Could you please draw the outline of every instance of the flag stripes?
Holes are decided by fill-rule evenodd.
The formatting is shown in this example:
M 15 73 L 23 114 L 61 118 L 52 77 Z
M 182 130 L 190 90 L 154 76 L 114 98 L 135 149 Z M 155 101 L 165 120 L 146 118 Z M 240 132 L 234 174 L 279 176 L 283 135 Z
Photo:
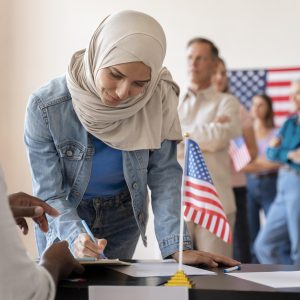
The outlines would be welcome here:
M 192 221 L 197 224 L 200 224 L 205 228 L 229 244 L 231 241 L 230 226 L 226 219 L 226 218 L 215 215 L 210 211 L 204 209 L 196 210 L 192 207 L 188 206 L 185 206 L 184 213 L 185 218 L 188 220 Z
M 232 93 L 248 108 L 250 107 L 252 99 L 254 95 L 263 93 L 266 94 L 272 98 L 274 114 L 274 120 L 277 127 L 281 126 L 288 116 L 292 113 L 293 109 L 292 105 L 289 99 L 291 82 L 300 79 L 300 67 L 292 67 L 288 68 L 283 68 L 256 69 L 236 70 L 230 70 L 228 74 L 230 82 L 230 88 Z
M 228 151 L 229 154 L 233 163 L 234 168 L 237 172 L 239 171 L 243 168 L 251 161 L 251 157 L 245 142 L 244 138 L 240 136 L 230 141 L 230 145 Z
M 184 179 L 183 182 L 183 194 L 184 216 L 187 221 L 192 221 L 208 230 L 229 244 L 232 238 L 229 224 L 224 211 L 223 207 L 213 183 L 198 144 L 189 139 L 186 141 L 185 154 Z

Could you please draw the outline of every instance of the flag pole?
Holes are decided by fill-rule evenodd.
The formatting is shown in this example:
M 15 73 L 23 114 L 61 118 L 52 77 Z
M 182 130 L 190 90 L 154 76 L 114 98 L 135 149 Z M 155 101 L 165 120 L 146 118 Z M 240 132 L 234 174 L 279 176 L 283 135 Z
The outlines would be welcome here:
M 181 194 L 180 217 L 180 224 L 179 243 L 179 261 L 178 270 L 182 271 L 182 266 L 183 248 L 183 230 L 184 226 L 183 213 L 183 202 L 184 194 L 183 190 L 185 170 L 186 166 L 187 159 L 186 155 L 187 145 L 187 141 L 188 135 L 186 132 L 184 135 L 184 162 L 182 178 L 181 190 Z
M 186 164 L 186 156 L 187 147 L 188 143 L 186 138 L 189 136 L 187 132 L 184 135 L 184 163 L 182 180 L 181 191 L 180 212 L 180 222 L 179 243 L 179 255 L 178 266 L 178 270 L 174 276 L 164 285 L 167 286 L 182 286 L 190 288 L 192 288 L 194 285 L 186 275 L 183 270 L 183 265 L 182 261 L 183 255 L 183 230 L 184 226 L 183 213 L 183 200 L 184 188 L 183 190 L 184 179 Z

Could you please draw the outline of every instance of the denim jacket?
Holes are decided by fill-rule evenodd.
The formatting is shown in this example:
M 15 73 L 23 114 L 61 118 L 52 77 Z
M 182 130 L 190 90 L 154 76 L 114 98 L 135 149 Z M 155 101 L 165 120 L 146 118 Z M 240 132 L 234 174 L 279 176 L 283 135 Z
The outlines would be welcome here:
M 46 235 L 36 228 L 37 247 L 40 253 L 57 239 L 68 241 L 71 249 L 73 251 L 72 245 L 78 234 L 85 231 L 82 226 L 76 209 L 84 194 L 90 178 L 94 148 L 89 134 L 82 125 L 73 109 L 71 96 L 67 87 L 65 76 L 61 76 L 51 81 L 30 96 L 25 119 L 25 143 L 27 147 L 32 174 L 33 190 L 34 195 L 44 200 L 59 211 L 60 215 L 55 218 L 49 218 L 49 230 Z M 176 142 L 166 140 L 161 143 L 161 149 L 151 150 L 123 151 L 123 167 L 125 179 L 131 195 L 134 214 L 137 222 L 144 245 L 148 245 L 145 233 L 148 216 L 148 186 L 151 191 L 152 206 L 155 217 L 155 231 L 159 246 L 163 257 L 167 257 L 178 250 L 179 235 L 180 197 L 180 191 L 182 171 L 177 161 L 176 154 Z M 184 249 L 191 249 L 191 241 L 185 227 L 184 236 Z
M 289 117 L 284 123 L 277 134 L 277 136 L 281 142 L 279 146 L 275 147 L 269 147 L 266 153 L 268 158 L 272 161 L 278 162 L 298 171 L 300 171 L 300 164 L 293 161 L 288 158 L 288 153 L 293 150 L 300 149 L 300 126 L 298 121 L 299 117 L 298 114 Z

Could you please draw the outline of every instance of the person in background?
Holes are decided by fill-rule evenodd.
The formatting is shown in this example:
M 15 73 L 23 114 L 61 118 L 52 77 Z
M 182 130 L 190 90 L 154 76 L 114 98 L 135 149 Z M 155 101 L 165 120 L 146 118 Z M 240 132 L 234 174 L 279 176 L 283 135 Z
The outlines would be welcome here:
M 75 257 L 98 257 L 103 250 L 102 239 L 106 239 L 105 255 L 109 258 L 132 258 L 139 236 L 147 246 L 146 230 L 149 203 L 148 186 L 151 191 L 152 206 L 154 214 L 155 231 L 162 257 L 172 257 L 178 259 L 179 243 L 181 169 L 177 161 L 177 144 L 182 138 L 181 130 L 177 110 L 179 90 L 170 73 L 162 64 L 166 53 L 166 41 L 164 32 L 160 24 L 149 15 L 135 11 L 120 11 L 105 18 L 94 33 L 86 49 L 77 52 L 72 56 L 66 75 L 54 79 L 33 93 L 29 100 L 25 123 L 25 139 L 32 171 L 34 194 L 46 201 L 59 211 L 60 215 L 50 223 L 50 234 L 46 235 L 37 230 L 38 249 L 40 253 L 49 245 L 59 240 L 67 239 Z M 190 236 L 185 228 L 183 240 L 183 262 L 190 264 L 206 263 L 210 266 L 217 266 L 220 262 L 230 265 L 237 265 L 237 261 L 219 255 L 193 250 Z M 82 219 L 86 221 L 96 239 L 96 244 L 92 241 L 82 225 Z
M 296 113 L 287 119 L 276 136 L 271 140 L 269 148 L 267 150 L 267 158 L 281 165 L 279 172 L 277 183 L 277 195 L 269 210 L 264 227 L 261 230 L 255 242 L 255 251 L 258 259 L 261 263 L 268 264 L 289 264 L 300 265 L 300 203 L 299 199 L 300 195 L 300 80 L 293 82 L 291 88 L 291 100 L 296 108 Z
M 276 133 L 276 129 L 274 124 L 272 102 L 271 98 L 266 95 L 262 94 L 253 97 L 250 111 L 253 119 L 256 142 L 258 146 L 258 155 L 256 159 L 246 166 L 244 170 L 247 172 L 247 188 L 248 192 L 247 197 L 247 204 L 250 239 L 251 255 L 253 264 L 258 262 L 253 248 L 254 242 L 261 227 L 260 214 L 260 210 L 263 210 L 264 214 L 267 215 L 270 207 L 276 195 L 276 183 L 279 164 L 269 161 L 266 156 L 266 150 L 269 143 Z
M 249 227 L 247 216 L 247 197 L 246 176 L 243 170 L 236 172 L 231 162 L 231 176 L 233 189 L 237 211 L 233 237 L 233 257 L 243 263 L 251 263 Z M 240 119 L 242 130 L 242 134 L 249 152 L 252 161 L 257 155 L 257 148 L 252 121 L 250 115 L 243 105 L 240 102 Z M 216 71 L 212 78 L 212 83 L 219 92 L 226 93 L 230 93 L 230 91 L 226 67 L 224 60 L 219 56 Z
M 43 201 L 39 199 L 23 193 L 19 193 L 11 194 L 7 200 L 4 178 L 1 168 L 0 170 L 0 233 L 1 247 L 0 266 L 0 291 L 1 299 L 28 300 L 41 300 L 48 299 L 50 300 L 55 298 L 56 285 L 59 280 L 68 276 L 72 271 L 80 273 L 84 271 L 82 266 L 77 262 L 69 251 L 67 242 L 63 241 L 48 248 L 41 257 L 39 264 L 35 262 L 28 256 L 16 229 L 15 223 L 19 226 L 25 235 L 28 231 L 28 226 L 24 217 L 31 217 L 43 232 L 48 231 L 48 224 L 46 214 L 53 217 L 57 217 L 58 212 Z
M 236 209 L 233 192 L 231 187 L 230 168 L 230 164 L 228 152 L 229 143 L 231 139 L 241 134 L 241 130 L 239 118 L 239 101 L 232 95 L 218 92 L 212 84 L 211 79 L 216 70 L 218 59 L 218 49 L 211 41 L 203 38 L 194 38 L 187 43 L 187 64 L 189 80 L 189 87 L 187 92 L 183 95 L 178 108 L 182 129 L 193 140 L 198 143 L 211 176 L 216 189 L 218 193 L 231 228 L 234 232 L 235 216 Z M 232 245 L 226 243 L 208 231 L 193 222 L 187 222 L 191 234 L 197 249 L 207 251 L 212 251 L 232 257 Z M 184 143 L 178 144 L 178 159 L 182 166 L 184 162 Z

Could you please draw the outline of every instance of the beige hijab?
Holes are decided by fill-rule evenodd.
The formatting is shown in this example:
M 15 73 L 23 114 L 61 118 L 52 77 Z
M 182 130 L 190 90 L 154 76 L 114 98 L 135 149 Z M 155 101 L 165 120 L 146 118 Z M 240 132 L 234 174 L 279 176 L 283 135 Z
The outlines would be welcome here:
M 95 32 L 87 48 L 77 52 L 72 56 L 67 73 L 67 82 L 72 98 L 74 109 L 80 121 L 87 131 L 113 148 L 122 150 L 159 149 L 163 140 L 181 140 L 182 136 L 177 110 L 179 89 L 173 80 L 168 70 L 162 66 L 166 50 L 166 42 L 163 30 L 159 23 L 150 16 L 140 12 L 132 11 L 122 11 L 105 18 Z M 96 74 L 99 69 L 119 64 L 140 61 L 151 68 L 151 80 L 142 94 L 124 101 L 116 107 L 112 107 L 102 102 L 98 94 L 95 83 Z

